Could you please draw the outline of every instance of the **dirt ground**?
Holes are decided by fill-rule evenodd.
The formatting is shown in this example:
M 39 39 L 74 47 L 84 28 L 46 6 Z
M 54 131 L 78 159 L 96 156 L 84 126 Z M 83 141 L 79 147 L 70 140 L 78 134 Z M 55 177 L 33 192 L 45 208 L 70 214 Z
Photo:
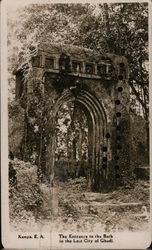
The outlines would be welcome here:
M 115 191 L 107 193 L 96 193 L 90 192 L 87 188 L 87 184 L 85 178 L 73 179 L 75 180 L 70 179 L 67 183 L 60 183 L 58 189 L 59 215 L 61 223 L 65 230 L 88 231 L 104 230 L 105 231 L 122 231 L 127 230 L 131 231 L 146 230 L 148 225 L 149 215 L 149 183 L 142 181 L 138 181 L 133 189 L 129 189 L 121 188 Z
M 96 193 L 90 192 L 87 187 L 87 183 L 84 177 L 74 179 L 70 179 L 66 182 L 60 182 L 56 183 L 56 187 L 54 188 L 53 199 L 53 203 L 51 202 L 52 196 L 50 191 L 50 187 L 45 184 L 40 184 L 40 190 L 33 196 L 27 196 L 27 200 L 25 201 L 25 195 L 15 188 L 13 188 L 10 198 L 10 212 L 11 226 L 12 230 L 30 231 L 40 229 L 46 231 L 53 227 L 54 230 L 63 231 L 91 232 L 100 231 L 110 232 L 133 231 L 142 231 L 148 229 L 149 213 L 149 182 L 140 180 L 135 183 L 134 188 L 120 188 L 112 192 L 106 193 Z M 50 207 L 54 207 L 53 214 Z M 28 201 L 28 207 L 24 203 Z M 27 193 L 29 194 L 29 189 Z

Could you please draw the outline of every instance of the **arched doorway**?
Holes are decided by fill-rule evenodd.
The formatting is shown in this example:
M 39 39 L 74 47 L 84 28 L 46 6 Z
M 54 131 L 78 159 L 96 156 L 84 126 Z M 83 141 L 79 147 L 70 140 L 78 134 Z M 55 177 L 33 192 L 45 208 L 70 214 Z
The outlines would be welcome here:
M 87 175 L 88 183 L 93 191 L 99 190 L 100 180 L 101 175 L 107 170 L 105 169 L 101 170 L 102 159 L 104 152 L 102 151 L 102 147 L 107 145 L 106 144 L 105 136 L 107 123 L 106 115 L 104 109 L 102 105 L 93 93 L 84 88 L 79 89 L 78 86 L 73 86 L 69 88 L 64 90 L 60 95 L 54 105 L 50 127 L 51 125 L 54 129 L 54 132 L 50 140 L 50 144 L 49 146 L 51 150 L 50 164 L 50 174 L 51 186 L 55 185 L 54 184 L 55 162 L 56 138 L 55 127 L 56 129 L 57 116 L 58 112 L 64 103 L 72 102 L 76 104 L 78 109 L 82 109 L 87 119 L 88 127 L 88 168 L 89 170 Z

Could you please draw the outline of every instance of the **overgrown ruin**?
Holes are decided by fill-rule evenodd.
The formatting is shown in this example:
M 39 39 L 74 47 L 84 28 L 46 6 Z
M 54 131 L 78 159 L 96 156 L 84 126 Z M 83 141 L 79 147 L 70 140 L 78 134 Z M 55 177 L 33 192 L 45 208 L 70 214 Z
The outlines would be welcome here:
M 84 166 L 84 170 L 88 183 L 92 191 L 97 191 L 108 190 L 120 184 L 125 185 L 133 178 L 133 169 L 130 164 L 130 122 L 129 105 L 128 64 L 125 57 L 112 54 L 100 54 L 92 50 L 78 47 L 68 47 L 42 44 L 38 48 L 37 52 L 31 59 L 32 66 L 29 70 L 29 66 L 24 63 L 14 72 L 16 76 L 16 99 L 22 107 L 24 115 L 24 129 L 23 138 L 19 149 L 22 154 L 23 161 L 30 161 L 38 166 L 38 175 L 41 181 L 48 179 L 53 187 L 54 183 L 54 176 L 56 165 L 56 137 L 57 117 L 59 112 L 65 104 L 74 106 L 77 113 L 82 113 L 86 117 L 87 125 L 87 155 L 85 158 L 85 165 L 81 152 L 82 143 L 75 143 L 76 150 L 79 150 L 79 162 L 77 163 L 76 153 L 73 157 L 72 163 L 68 172 L 73 171 L 72 167 L 78 169 L 74 172 L 80 171 L 78 165 Z M 25 71 L 29 72 L 25 79 Z M 75 159 L 75 166 L 72 165 Z M 70 140 L 76 140 L 76 137 Z M 77 137 L 79 140 L 79 132 Z

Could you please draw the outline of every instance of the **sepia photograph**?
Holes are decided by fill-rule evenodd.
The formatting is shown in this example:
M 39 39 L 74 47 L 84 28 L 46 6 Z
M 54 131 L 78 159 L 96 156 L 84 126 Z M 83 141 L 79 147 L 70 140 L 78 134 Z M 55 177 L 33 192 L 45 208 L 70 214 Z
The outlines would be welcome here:
M 119 234 L 131 235 L 141 233 L 148 236 L 137 240 L 140 248 L 141 241 L 146 243 L 148 248 L 150 233 L 150 160 L 149 81 L 149 2 L 137 1 L 124 2 L 109 1 L 99 2 L 93 1 L 81 3 L 77 2 L 38 1 L 28 2 L 6 1 L 7 43 L 6 49 L 7 73 L 5 85 L 6 90 L 8 130 L 6 134 L 8 141 L 7 149 L 8 155 L 4 167 L 8 174 L 5 186 L 8 191 L 8 217 L 9 231 L 16 234 L 14 241 L 35 240 L 43 241 L 44 247 L 46 238 L 45 232 L 58 235 L 49 244 L 50 249 L 67 248 L 87 249 L 112 248 L 116 242 L 122 241 L 114 235 Z M 119 246 L 125 249 L 125 244 Z

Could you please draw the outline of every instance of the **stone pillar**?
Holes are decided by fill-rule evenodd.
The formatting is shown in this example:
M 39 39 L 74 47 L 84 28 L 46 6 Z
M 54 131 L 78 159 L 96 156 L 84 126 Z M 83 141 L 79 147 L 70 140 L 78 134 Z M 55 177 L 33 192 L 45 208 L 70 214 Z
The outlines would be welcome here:
M 115 180 L 116 184 L 121 185 L 129 185 L 129 184 L 133 178 L 133 172 L 130 165 L 130 134 L 130 123 L 129 102 L 129 86 L 127 81 L 123 79 L 119 81 L 116 87 L 115 113 L 116 125 L 115 134 L 115 138 L 112 139 L 115 141 L 114 160 L 113 158 L 115 173 Z
M 30 161 L 38 166 L 39 164 L 40 149 L 41 139 L 42 118 L 44 99 L 44 88 L 42 80 L 42 74 L 43 76 L 42 70 L 38 71 L 40 70 L 33 69 L 29 74 L 28 80 L 26 82 L 26 90 L 25 94 L 26 98 L 25 117 L 25 128 L 24 149 L 24 160 L 26 161 Z

